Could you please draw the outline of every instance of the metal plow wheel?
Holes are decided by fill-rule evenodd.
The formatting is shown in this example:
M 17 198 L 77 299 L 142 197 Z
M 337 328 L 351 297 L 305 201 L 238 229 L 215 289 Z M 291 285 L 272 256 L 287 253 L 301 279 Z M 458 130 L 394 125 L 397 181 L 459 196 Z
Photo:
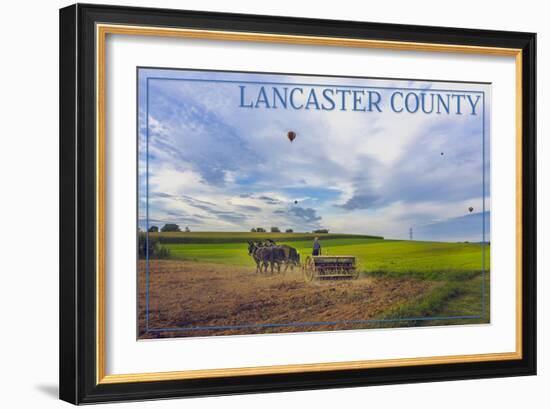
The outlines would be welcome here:
M 304 275 L 305 281 L 320 280 L 356 279 L 360 276 L 356 266 L 356 257 L 352 256 L 308 256 L 306 259 L 302 268 Z

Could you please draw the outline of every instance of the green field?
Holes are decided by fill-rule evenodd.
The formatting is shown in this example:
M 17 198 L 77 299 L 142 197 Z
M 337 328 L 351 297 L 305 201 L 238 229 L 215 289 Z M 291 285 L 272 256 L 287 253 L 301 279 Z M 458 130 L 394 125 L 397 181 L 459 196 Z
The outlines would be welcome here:
M 365 273 L 391 275 L 412 275 L 427 279 L 460 279 L 471 278 L 482 271 L 482 246 L 478 244 L 387 240 L 365 236 L 323 234 L 319 235 L 324 255 L 352 255 L 357 257 L 359 269 Z M 280 244 L 286 244 L 296 248 L 303 259 L 311 253 L 312 239 L 315 235 L 299 233 L 288 234 L 258 233 L 162 233 L 151 237 L 159 236 L 163 246 L 170 250 L 170 258 L 177 259 L 247 266 L 254 266 L 254 262 L 248 254 L 246 241 L 272 238 Z M 485 260 L 488 267 L 490 247 L 485 245 Z M 176 242 L 185 239 L 186 242 Z
M 384 277 L 405 277 L 431 281 L 440 283 L 436 290 L 423 300 L 393 306 L 381 319 L 417 316 L 452 316 L 475 315 L 481 311 L 481 288 L 485 289 L 486 301 L 485 316 L 478 322 L 488 322 L 489 312 L 489 275 L 490 245 L 483 245 L 472 243 L 454 243 L 399 240 L 386 240 L 381 237 L 337 234 L 285 233 L 159 233 L 150 235 L 168 249 L 170 259 L 236 265 L 253 268 L 255 264 L 248 254 L 247 240 L 263 240 L 270 238 L 281 244 L 286 244 L 296 248 L 303 259 L 311 253 L 313 237 L 318 236 L 321 242 L 324 255 L 351 255 L 357 257 L 359 270 L 363 276 Z M 422 321 L 413 325 L 433 325 L 442 323 L 433 321 Z M 464 320 L 452 320 L 446 323 L 472 323 Z M 396 327 L 411 324 L 396 323 Z M 482 287 L 482 280 L 486 281 Z

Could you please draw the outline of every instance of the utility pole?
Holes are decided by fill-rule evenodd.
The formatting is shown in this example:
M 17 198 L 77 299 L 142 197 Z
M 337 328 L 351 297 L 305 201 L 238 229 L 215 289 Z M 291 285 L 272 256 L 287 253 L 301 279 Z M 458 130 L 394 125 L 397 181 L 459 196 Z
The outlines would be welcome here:
M 413 240 L 413 230 L 412 225 L 409 229 L 409 239 L 412 240 Z

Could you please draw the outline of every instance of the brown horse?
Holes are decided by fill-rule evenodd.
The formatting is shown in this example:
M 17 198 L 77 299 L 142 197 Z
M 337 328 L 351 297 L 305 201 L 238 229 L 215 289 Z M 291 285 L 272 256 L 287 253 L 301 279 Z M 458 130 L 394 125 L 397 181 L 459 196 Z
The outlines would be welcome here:
M 290 264 L 292 271 L 295 266 L 299 266 L 300 258 L 296 249 L 287 245 L 277 245 L 274 241 L 269 239 L 264 242 L 256 242 L 248 241 L 248 246 L 249 254 L 253 257 L 256 262 L 257 268 L 257 272 L 261 272 L 261 267 L 264 267 L 264 271 L 267 271 L 267 265 L 269 264 L 271 268 L 271 272 L 273 272 L 273 266 L 276 265 L 279 272 L 280 270 L 280 265 L 284 263 L 285 266 L 284 271 L 286 272 Z
M 283 249 L 278 246 L 261 245 L 248 240 L 248 254 L 253 257 L 257 267 L 255 272 L 259 273 L 262 272 L 262 267 L 264 272 L 267 272 L 268 265 L 270 268 L 270 272 L 273 273 L 275 265 L 277 267 L 277 271 L 280 272 L 280 265 L 285 262 L 285 254 Z

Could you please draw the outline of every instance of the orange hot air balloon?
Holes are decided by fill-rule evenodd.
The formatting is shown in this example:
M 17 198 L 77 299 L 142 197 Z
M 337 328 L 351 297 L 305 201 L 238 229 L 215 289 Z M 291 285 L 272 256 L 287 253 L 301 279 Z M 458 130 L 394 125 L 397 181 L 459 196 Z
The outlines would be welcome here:
M 296 133 L 293 131 L 289 131 L 287 135 L 288 138 L 291 143 L 293 142 L 296 137 Z

